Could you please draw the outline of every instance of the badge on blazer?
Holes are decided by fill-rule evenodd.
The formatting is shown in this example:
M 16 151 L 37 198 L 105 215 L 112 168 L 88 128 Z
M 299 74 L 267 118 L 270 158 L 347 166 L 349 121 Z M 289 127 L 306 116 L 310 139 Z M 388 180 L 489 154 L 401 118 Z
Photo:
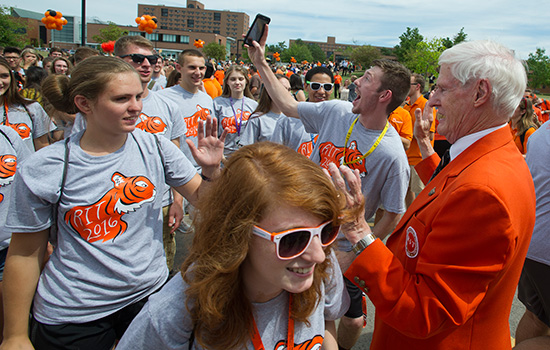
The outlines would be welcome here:
M 408 257 L 412 259 L 417 257 L 419 250 L 419 244 L 417 234 L 413 227 L 409 226 L 406 231 L 405 251 L 407 256 Z

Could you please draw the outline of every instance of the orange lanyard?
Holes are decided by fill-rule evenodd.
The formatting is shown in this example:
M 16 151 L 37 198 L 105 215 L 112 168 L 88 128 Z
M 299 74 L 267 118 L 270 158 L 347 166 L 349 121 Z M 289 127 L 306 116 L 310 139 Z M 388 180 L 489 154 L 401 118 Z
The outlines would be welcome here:
M 292 294 L 289 293 L 289 309 L 288 320 L 287 341 L 287 345 L 286 350 L 294 350 L 294 319 L 291 318 L 292 298 Z M 251 334 L 252 342 L 254 346 L 255 350 L 265 350 L 264 346 L 255 321 L 253 317 L 253 322 L 254 328 Z

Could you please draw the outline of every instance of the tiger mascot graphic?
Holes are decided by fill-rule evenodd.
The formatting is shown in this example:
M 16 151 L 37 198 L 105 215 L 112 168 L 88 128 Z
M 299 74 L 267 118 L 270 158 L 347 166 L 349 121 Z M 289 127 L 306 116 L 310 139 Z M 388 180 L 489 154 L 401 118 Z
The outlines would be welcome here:
M 184 118 L 186 124 L 187 130 L 186 137 L 196 137 L 198 134 L 198 123 L 199 119 L 205 120 L 212 114 L 208 108 L 203 108 L 198 104 L 196 105 L 197 111 L 192 116 Z
M 7 120 L 6 119 L 5 125 L 10 127 L 16 131 L 23 140 L 29 139 L 31 135 L 31 129 L 27 124 L 23 123 L 18 123 L 12 124 Z
M 297 152 L 309 158 L 313 152 L 314 144 L 317 142 L 318 136 L 317 134 L 316 136 L 314 136 L 313 140 L 301 143 L 297 150 Z
M 17 158 L 13 155 L 4 155 L 0 157 L 0 188 L 8 185 L 13 181 L 16 170 L 17 164 Z M 4 196 L 0 193 L 0 204 L 3 200 Z
M 64 218 L 66 223 L 79 233 L 82 238 L 91 243 L 101 240 L 104 242 L 113 239 L 127 230 L 127 223 L 122 220 L 122 216 L 139 208 L 144 204 L 154 200 L 156 192 L 154 185 L 145 176 L 139 176 L 127 177 L 117 171 L 111 177 L 114 187 L 107 192 L 97 201 L 91 205 L 74 207 L 67 211 Z
M 338 165 L 342 165 L 346 164 L 352 170 L 359 169 L 363 177 L 367 172 L 364 159 L 353 163 L 349 163 L 363 156 L 363 154 L 358 150 L 356 141 L 351 141 L 350 145 L 345 152 L 345 159 L 343 158 L 344 152 L 344 147 L 337 147 L 331 142 L 326 142 L 321 144 L 319 149 L 320 155 L 320 165 L 327 170 L 330 163 L 334 163 Z
M 228 128 L 229 130 L 228 134 L 233 134 L 237 132 L 237 128 L 234 115 L 230 117 L 224 117 L 221 122 L 222 127 L 223 129 Z M 244 111 L 244 112 L 239 109 L 237 109 L 236 113 L 236 117 L 241 123 L 246 121 L 250 118 L 251 114 L 252 113 L 248 111 Z
M 317 335 L 311 339 L 306 341 L 303 343 L 294 345 L 294 349 L 299 350 L 320 350 L 322 346 L 323 340 L 324 339 L 321 335 Z M 274 350 L 286 350 L 287 348 L 286 340 L 282 340 L 277 343 Z
M 161 135 L 165 134 L 167 130 L 167 126 L 163 120 L 159 117 L 148 117 L 145 113 L 141 113 L 139 117 L 140 121 L 135 127 L 152 134 L 157 134 Z

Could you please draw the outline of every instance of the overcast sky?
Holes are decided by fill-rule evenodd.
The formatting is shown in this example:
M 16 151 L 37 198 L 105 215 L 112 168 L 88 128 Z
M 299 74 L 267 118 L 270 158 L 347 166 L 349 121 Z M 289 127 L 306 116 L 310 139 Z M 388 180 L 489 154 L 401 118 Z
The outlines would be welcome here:
M 424 37 L 430 39 L 436 37 L 453 37 L 463 26 L 469 40 L 488 39 L 498 41 L 515 50 L 524 60 L 539 47 L 550 50 L 550 22 L 546 15 L 550 7 L 550 0 L 536 0 L 532 2 L 513 0 L 468 0 L 456 1 L 434 0 L 318 0 L 314 1 L 300 0 L 204 0 L 205 9 L 226 10 L 248 13 L 251 21 L 258 12 L 271 18 L 269 44 L 300 38 L 304 40 L 320 41 L 325 42 L 328 36 L 335 36 L 338 43 L 392 47 L 399 43 L 399 36 L 409 27 L 418 27 Z M 137 3 L 186 7 L 186 1 L 163 0 L 155 1 L 120 0 L 86 0 L 86 16 L 126 25 L 135 25 L 134 20 L 137 16 Z M 81 0 L 64 1 L 24 0 L 0 0 L 0 4 L 43 13 L 49 8 L 60 11 L 65 15 L 81 16 Z

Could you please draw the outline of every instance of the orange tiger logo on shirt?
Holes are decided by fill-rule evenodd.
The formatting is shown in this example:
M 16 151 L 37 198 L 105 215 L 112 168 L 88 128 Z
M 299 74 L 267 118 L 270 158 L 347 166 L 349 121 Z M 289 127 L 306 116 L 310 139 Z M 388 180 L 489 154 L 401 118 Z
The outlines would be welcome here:
M 8 122 L 7 119 L 5 125 L 10 127 L 16 131 L 23 140 L 29 139 L 31 134 L 31 129 L 27 124 L 23 123 L 18 123 L 12 124 Z
M 16 171 L 17 163 L 17 158 L 13 155 L 4 155 L 0 157 L 0 187 L 8 186 L 13 180 Z M 4 197 L 1 193 L 0 196 L 0 202 L 2 202 Z
M 326 142 L 321 144 L 319 149 L 320 159 L 320 163 L 321 167 L 328 169 L 329 163 L 334 163 L 337 165 L 341 165 L 346 164 L 351 170 L 359 169 L 361 173 L 367 173 L 364 159 L 353 163 L 350 163 L 363 156 L 363 155 L 357 148 L 357 141 L 351 141 L 350 145 L 346 150 L 345 159 L 343 159 L 344 151 L 344 147 L 337 147 L 331 142 Z
M 314 145 L 317 142 L 318 136 L 317 134 L 313 139 L 313 140 L 301 143 L 297 150 L 297 152 L 309 158 L 311 155 L 313 151 Z
M 237 132 L 237 127 L 235 122 L 235 118 L 236 117 L 233 116 L 229 117 L 224 117 L 221 122 L 222 127 L 223 129 L 228 128 L 229 130 L 228 134 L 232 134 Z M 239 108 L 237 111 L 236 118 L 241 122 L 239 123 L 245 122 L 250 118 L 251 114 L 251 112 L 247 111 L 242 112 Z
M 324 338 L 320 335 L 316 335 L 315 337 L 300 344 L 296 344 L 294 345 L 294 349 L 299 350 L 317 350 L 321 349 Z M 286 340 L 282 340 L 277 343 L 275 347 L 275 350 L 286 350 L 287 348 Z
M 155 186 L 145 176 L 139 176 L 127 177 L 117 171 L 111 177 L 114 187 L 93 204 L 85 206 L 76 206 L 65 213 L 65 221 L 87 241 L 91 243 L 101 240 L 104 242 L 113 239 L 127 230 L 127 223 L 122 220 L 122 216 L 139 208 L 144 204 L 153 201 L 156 193 Z
M 140 121 L 135 127 L 152 134 L 157 134 L 161 135 L 165 133 L 167 129 L 167 125 L 164 122 L 160 117 L 148 117 L 145 113 L 141 113 L 139 117 Z
M 197 111 L 192 116 L 184 118 L 186 125 L 187 129 L 186 136 L 189 137 L 196 137 L 198 134 L 198 124 L 199 118 L 205 121 L 209 115 L 210 117 L 211 111 L 207 108 L 203 108 L 198 104 L 196 105 Z

